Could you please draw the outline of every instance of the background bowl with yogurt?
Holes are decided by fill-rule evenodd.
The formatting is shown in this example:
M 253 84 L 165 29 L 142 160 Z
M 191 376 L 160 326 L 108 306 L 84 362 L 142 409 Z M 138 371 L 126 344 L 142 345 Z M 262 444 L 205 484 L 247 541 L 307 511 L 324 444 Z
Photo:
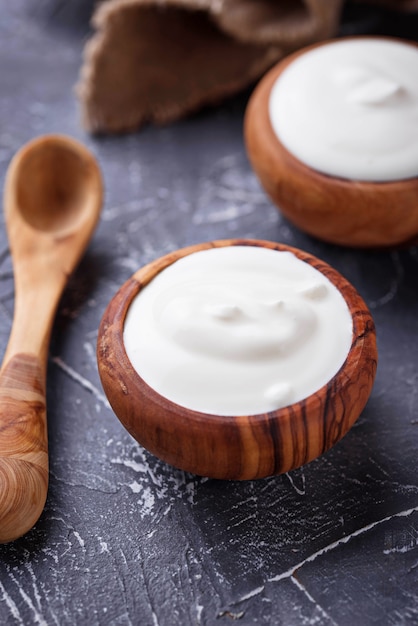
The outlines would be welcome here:
M 415 43 L 380 37 L 352 37 L 318 44 L 297 52 L 280 63 L 260 82 L 249 103 L 246 114 L 245 133 L 248 153 L 253 167 L 265 189 L 285 215 L 307 233 L 328 241 L 344 245 L 377 247 L 403 244 L 418 236 L 418 81 L 418 48 Z

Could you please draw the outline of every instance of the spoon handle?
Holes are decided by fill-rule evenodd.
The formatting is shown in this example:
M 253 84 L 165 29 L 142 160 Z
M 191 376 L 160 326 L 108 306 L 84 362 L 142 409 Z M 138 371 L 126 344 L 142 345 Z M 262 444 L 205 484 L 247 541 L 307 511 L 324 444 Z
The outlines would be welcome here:
M 46 499 L 48 484 L 48 447 L 47 434 L 44 367 L 34 355 L 22 353 L 13 356 L 7 363 L 0 374 L 0 542 L 5 543 L 20 537 L 34 525 L 42 512 Z
M 12 330 L 0 374 L 0 543 L 9 542 L 25 534 L 37 521 L 45 505 L 48 486 L 48 447 L 46 409 L 46 370 L 49 339 L 55 311 L 65 282 L 64 273 L 56 270 L 58 264 L 50 265 L 51 269 L 42 271 L 35 261 L 32 265 L 32 286 L 28 276 L 28 266 L 18 261 L 15 265 L 15 308 Z

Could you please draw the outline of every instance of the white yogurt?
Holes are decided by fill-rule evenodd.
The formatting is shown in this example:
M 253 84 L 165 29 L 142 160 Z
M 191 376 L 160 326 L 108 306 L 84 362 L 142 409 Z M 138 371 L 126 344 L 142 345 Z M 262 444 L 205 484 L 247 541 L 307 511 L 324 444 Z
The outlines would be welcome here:
M 129 308 L 124 327 L 124 342 L 127 354 L 134 368 L 147 383 L 163 396 L 182 406 L 207 413 L 227 415 L 256 414 L 273 410 L 303 399 L 326 384 L 340 368 L 346 359 L 352 340 L 352 319 L 345 300 L 333 284 L 321 273 L 289 252 L 281 252 L 253 246 L 235 246 L 200 251 L 180 259 L 161 272 L 135 297 Z
M 272 88 L 269 103 L 269 115 L 274 132 L 284 146 L 302 162 L 315 169 L 327 174 L 348 179 L 377 182 L 405 179 L 418 176 L 418 47 L 391 40 L 368 38 L 360 38 L 334 42 L 316 48 L 300 56 L 285 69 Z

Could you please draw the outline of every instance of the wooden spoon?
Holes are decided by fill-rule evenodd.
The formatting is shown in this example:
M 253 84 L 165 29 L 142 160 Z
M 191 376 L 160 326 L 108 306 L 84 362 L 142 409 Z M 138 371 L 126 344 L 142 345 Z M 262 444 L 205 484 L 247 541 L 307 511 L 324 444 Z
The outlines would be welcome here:
M 50 135 L 38 138 L 24 146 L 12 160 L 6 178 L 4 200 L 5 215 L 15 275 L 15 306 L 12 330 L 0 372 L 0 542 L 5 543 L 20 537 L 34 525 L 42 512 L 46 499 L 48 483 L 48 452 L 46 410 L 46 374 L 49 340 L 56 309 L 67 280 L 77 264 L 91 236 L 99 217 L 102 199 L 102 185 L 100 171 L 94 158 L 84 146 L 67 137 Z

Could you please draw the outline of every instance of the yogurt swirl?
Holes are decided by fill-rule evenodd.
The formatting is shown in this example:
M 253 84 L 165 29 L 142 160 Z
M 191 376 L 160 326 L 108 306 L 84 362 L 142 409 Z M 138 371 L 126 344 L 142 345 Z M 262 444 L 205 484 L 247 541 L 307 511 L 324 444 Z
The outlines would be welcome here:
M 272 88 L 269 103 L 269 113 L 272 126 L 277 137 L 290 152 L 306 165 L 323 173 L 352 180 L 384 182 L 418 177 L 418 46 L 388 39 L 360 37 L 325 44 L 304 53 L 287 66 Z
M 302 399 L 319 389 L 335 375 L 346 359 L 352 341 L 352 320 L 347 304 L 338 289 L 321 273 L 289 252 L 282 252 L 255 246 L 232 246 L 201 251 L 182 258 L 159 273 L 135 298 L 129 307 L 124 328 L 124 344 L 131 363 L 142 378 L 160 394 L 182 406 L 207 413 L 227 415 L 254 414 L 271 411 Z

